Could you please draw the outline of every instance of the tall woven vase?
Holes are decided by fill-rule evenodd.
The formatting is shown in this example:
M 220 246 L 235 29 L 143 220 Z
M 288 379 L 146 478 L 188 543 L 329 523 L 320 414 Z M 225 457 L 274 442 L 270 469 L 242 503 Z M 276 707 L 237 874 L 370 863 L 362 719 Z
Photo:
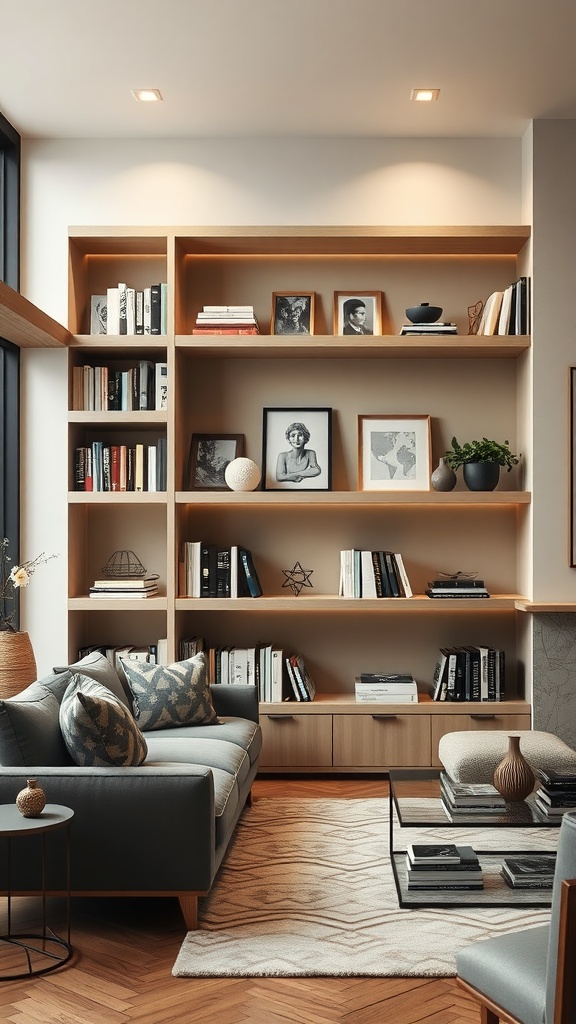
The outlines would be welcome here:
M 493 784 L 506 801 L 522 801 L 533 790 L 535 783 L 535 779 L 533 771 L 520 750 L 520 736 L 509 736 L 509 746 L 507 754 L 494 771 Z
M 37 673 L 35 658 L 30 638 L 27 632 L 17 632 L 0 630 L 0 700 L 10 697 L 20 692 L 30 683 L 36 679 Z

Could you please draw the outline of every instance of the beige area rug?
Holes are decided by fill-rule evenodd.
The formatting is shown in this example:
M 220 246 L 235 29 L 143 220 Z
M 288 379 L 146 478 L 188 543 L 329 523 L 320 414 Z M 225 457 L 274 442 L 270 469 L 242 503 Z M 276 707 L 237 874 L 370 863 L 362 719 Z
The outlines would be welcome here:
M 294 799 L 260 798 L 245 810 L 211 893 L 201 904 L 199 930 L 188 932 L 172 971 L 178 977 L 219 976 L 454 976 L 456 952 L 469 942 L 549 922 L 548 909 L 484 908 L 461 907 L 400 910 L 388 854 L 388 799 Z M 504 833 L 507 849 L 555 849 L 558 829 L 476 830 L 449 827 L 441 829 L 404 829 L 395 837 L 395 848 L 405 849 L 406 843 L 436 841 L 468 843 L 481 851 L 501 847 Z

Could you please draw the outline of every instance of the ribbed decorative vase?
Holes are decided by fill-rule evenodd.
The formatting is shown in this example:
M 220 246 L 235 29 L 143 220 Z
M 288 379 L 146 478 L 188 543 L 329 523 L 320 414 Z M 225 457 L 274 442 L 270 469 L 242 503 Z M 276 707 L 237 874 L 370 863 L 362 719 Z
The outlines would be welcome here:
M 40 816 L 46 804 L 46 799 L 44 791 L 37 785 L 37 780 L 33 778 L 27 780 L 27 787 L 19 792 L 16 798 L 16 805 L 21 814 L 25 817 L 32 818 Z
M 31 641 L 27 632 L 16 632 L 5 630 L 0 630 L 0 700 L 10 697 L 20 692 L 29 684 L 37 678 L 37 669 Z
M 520 736 L 509 736 L 509 746 L 507 754 L 494 771 L 493 783 L 495 787 L 505 800 L 513 802 L 521 801 L 532 792 L 535 784 L 535 776 L 529 764 L 524 757 L 520 750 Z
M 439 492 L 444 492 L 451 491 L 454 487 L 457 480 L 456 475 L 450 466 L 445 462 L 444 458 L 440 458 L 438 466 L 431 474 L 431 482 L 433 489 Z

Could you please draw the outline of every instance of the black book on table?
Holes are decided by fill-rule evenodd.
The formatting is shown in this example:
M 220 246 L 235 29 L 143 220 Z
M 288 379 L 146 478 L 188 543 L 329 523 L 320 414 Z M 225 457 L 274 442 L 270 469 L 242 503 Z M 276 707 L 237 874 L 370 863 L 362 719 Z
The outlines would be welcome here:
M 430 865 L 436 863 L 460 863 L 461 857 L 457 845 L 452 843 L 436 844 L 419 844 L 415 843 L 407 845 L 407 853 L 412 864 L 418 864 L 418 863 Z

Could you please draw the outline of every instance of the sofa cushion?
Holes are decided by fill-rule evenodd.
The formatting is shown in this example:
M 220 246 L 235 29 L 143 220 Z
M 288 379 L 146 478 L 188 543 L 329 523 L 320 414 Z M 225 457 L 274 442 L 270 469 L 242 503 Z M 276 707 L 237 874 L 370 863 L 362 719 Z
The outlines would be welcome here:
M 201 652 L 192 658 L 166 666 L 123 660 L 123 667 L 132 692 L 134 716 L 140 728 L 144 731 L 199 724 L 218 724 L 218 719 L 212 703 L 210 688 L 207 680 L 205 654 Z
M 143 763 L 147 754 L 147 744 L 125 703 L 106 687 L 90 678 L 78 673 L 73 676 L 62 701 L 59 718 L 63 736 L 68 750 L 74 762 L 81 766 L 112 766 L 116 767 L 137 766 Z
M 262 734 L 260 726 L 253 721 L 237 718 L 225 718 L 219 717 L 219 727 L 217 731 L 217 740 L 235 744 L 248 754 L 249 760 L 251 765 L 255 763 L 259 755 L 262 745 Z M 214 739 L 214 726 L 195 725 L 193 726 L 183 726 L 178 729 L 178 738 L 188 738 L 199 739 L 203 738 Z M 146 734 L 148 739 L 150 734 Z
M 221 740 L 220 729 L 216 734 L 218 738 L 214 738 L 214 729 L 211 737 L 180 737 L 181 729 L 171 732 L 165 731 L 149 733 L 147 738 L 148 750 L 148 758 L 147 763 L 168 761 L 180 763 L 198 764 L 224 770 L 237 778 L 241 788 L 249 773 L 250 761 L 247 752 L 236 744 Z
M 50 675 L 32 683 L 20 693 L 10 698 L 0 701 L 0 765 L 18 767 L 47 766 L 69 766 L 72 762 L 61 733 L 59 721 L 60 703 L 71 678 L 71 673 L 66 672 Z
M 67 671 L 73 673 L 79 672 L 83 675 L 92 679 L 107 687 L 117 697 L 131 708 L 131 697 L 127 692 L 115 669 L 105 655 L 98 651 L 93 651 L 75 663 L 64 667 L 55 667 L 53 670 L 55 674 Z

